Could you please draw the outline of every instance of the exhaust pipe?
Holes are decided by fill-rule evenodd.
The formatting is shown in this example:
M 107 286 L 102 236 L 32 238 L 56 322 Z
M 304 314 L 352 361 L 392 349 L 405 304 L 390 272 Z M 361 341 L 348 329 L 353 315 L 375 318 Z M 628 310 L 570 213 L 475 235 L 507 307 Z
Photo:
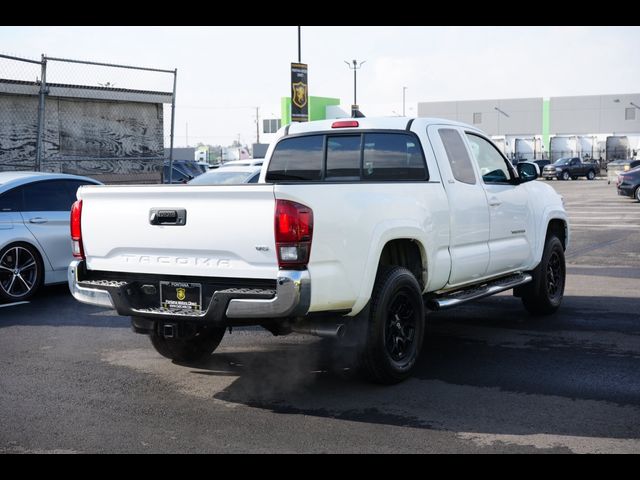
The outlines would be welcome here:
M 310 323 L 306 322 L 292 325 L 291 329 L 293 332 L 329 338 L 343 337 L 345 330 L 345 325 L 343 324 Z

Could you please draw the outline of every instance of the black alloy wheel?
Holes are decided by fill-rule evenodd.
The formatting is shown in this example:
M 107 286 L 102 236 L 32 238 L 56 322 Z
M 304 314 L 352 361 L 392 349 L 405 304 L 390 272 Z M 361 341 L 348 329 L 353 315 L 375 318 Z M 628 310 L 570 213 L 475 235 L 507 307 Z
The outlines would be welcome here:
M 7 247 L 0 252 L 0 297 L 6 300 L 13 301 L 19 301 L 24 300 L 33 296 L 40 286 L 43 278 L 42 269 L 42 265 L 38 253 L 31 247 L 24 244 L 15 244 Z
M 371 381 L 383 384 L 392 384 L 397 383 L 409 377 L 417 362 L 422 346 L 425 328 L 425 313 L 421 287 L 412 272 L 406 268 L 397 266 L 381 266 L 378 272 L 371 299 L 366 337 L 361 354 L 360 362 L 361 372 Z
M 564 252 L 564 248 L 561 241 L 554 235 L 549 235 L 546 241 L 542 259 L 540 263 L 532 273 L 533 279 L 530 283 L 525 285 L 522 291 L 522 301 L 526 309 L 531 313 L 535 315 L 547 315 L 556 312 L 560 305 L 563 298 L 566 279 L 566 270 Z
M 560 257 L 557 251 L 553 251 L 550 256 L 547 264 L 546 279 L 547 292 L 550 300 L 557 302 L 562 295 L 563 294 L 564 280 L 563 274 L 564 268 L 561 262 Z
M 412 354 L 415 349 L 416 344 L 415 340 L 417 318 L 416 320 L 417 310 L 410 296 L 410 292 L 403 290 L 399 290 L 396 294 L 387 310 L 387 319 L 385 327 L 385 345 L 388 354 L 393 361 L 401 365 L 405 362 L 406 358 Z

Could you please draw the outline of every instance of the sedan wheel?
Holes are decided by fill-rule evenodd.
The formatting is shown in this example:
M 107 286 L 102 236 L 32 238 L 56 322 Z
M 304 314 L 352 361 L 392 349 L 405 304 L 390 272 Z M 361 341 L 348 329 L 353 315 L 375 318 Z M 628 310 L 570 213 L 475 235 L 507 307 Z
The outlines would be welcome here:
M 40 286 L 43 278 L 41 262 L 38 254 L 33 247 L 21 244 L 19 245 L 11 245 L 0 251 L 0 298 L 11 301 L 17 301 L 29 298 L 34 294 Z

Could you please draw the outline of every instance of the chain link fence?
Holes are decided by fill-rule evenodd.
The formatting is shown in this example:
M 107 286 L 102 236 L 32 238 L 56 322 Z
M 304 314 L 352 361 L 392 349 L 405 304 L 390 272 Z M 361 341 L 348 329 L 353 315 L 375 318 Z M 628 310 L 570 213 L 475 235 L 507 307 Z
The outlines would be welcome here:
M 166 157 L 171 162 L 173 155 L 173 135 L 177 70 L 167 70 L 43 56 L 39 60 L 0 54 L 0 170 L 21 170 L 69 173 L 89 176 L 107 183 L 158 183 L 162 180 L 163 164 Z

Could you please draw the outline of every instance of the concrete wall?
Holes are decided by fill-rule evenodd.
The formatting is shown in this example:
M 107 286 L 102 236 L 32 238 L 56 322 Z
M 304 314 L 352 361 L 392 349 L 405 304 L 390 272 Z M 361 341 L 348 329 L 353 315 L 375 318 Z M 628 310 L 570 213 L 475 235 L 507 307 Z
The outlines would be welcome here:
M 474 126 L 482 130 L 489 135 L 518 135 L 529 136 L 541 133 L 542 117 L 542 98 L 524 98 L 520 99 L 504 99 L 440 102 L 418 102 L 418 117 L 438 117 L 463 122 Z M 474 123 L 474 113 L 479 113 L 481 118 L 480 123 Z M 500 109 L 509 116 L 499 112 L 496 108 Z
M 42 171 L 70 173 L 90 176 L 108 183 L 160 183 L 164 152 L 163 129 L 163 104 L 125 100 L 120 101 L 85 98 L 76 98 L 47 95 L 45 106 L 45 121 L 42 166 Z M 38 109 L 38 96 L 0 92 L 0 170 L 35 170 Z
M 636 134 L 640 133 L 640 110 L 632 106 L 631 101 L 640 107 L 640 94 L 551 97 L 548 101 L 549 124 L 547 129 L 543 122 L 543 98 L 502 99 L 442 102 L 418 102 L 418 117 L 437 117 L 459 121 L 476 126 L 490 135 L 508 135 L 517 136 L 548 135 Z M 625 112 L 627 108 L 635 108 L 635 119 L 626 121 Z M 474 124 L 473 113 L 481 113 L 482 122 Z M 496 107 L 509 115 L 509 118 L 499 112 Z
M 604 95 L 586 96 L 554 97 L 550 98 L 550 132 L 557 134 L 607 134 L 640 133 L 640 110 L 632 106 L 630 102 L 640 106 L 640 94 L 623 94 L 619 95 Z M 635 108 L 635 120 L 625 120 L 625 108 Z

